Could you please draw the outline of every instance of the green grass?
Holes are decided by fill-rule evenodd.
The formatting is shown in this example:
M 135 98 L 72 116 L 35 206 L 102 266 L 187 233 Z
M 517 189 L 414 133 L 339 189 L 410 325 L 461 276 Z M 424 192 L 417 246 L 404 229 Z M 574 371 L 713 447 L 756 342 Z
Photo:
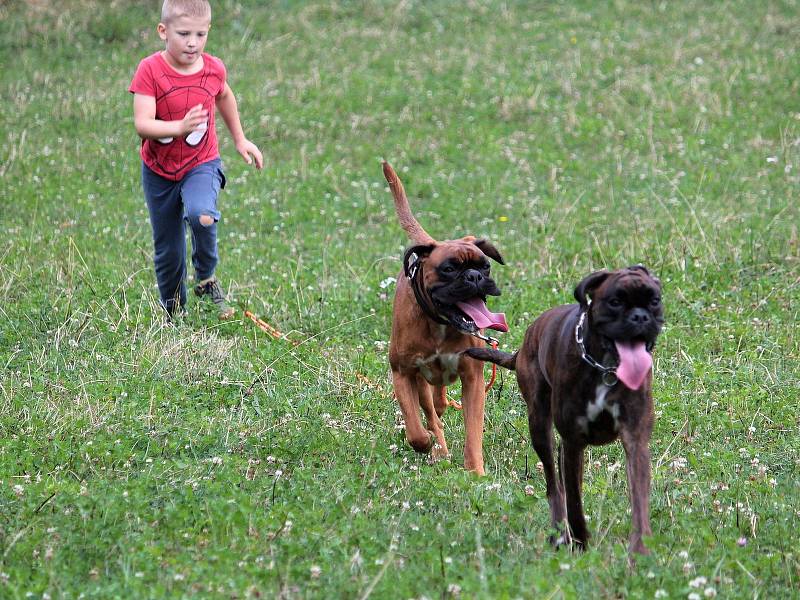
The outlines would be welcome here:
M 191 300 L 189 316 L 177 327 L 166 327 L 156 305 L 150 231 L 139 181 L 138 145 L 127 87 L 138 60 L 157 49 L 158 2 L 81 2 L 0 4 L 0 202 L 0 572 L 0 598 L 222 597 L 231 598 L 635 598 L 705 596 L 707 588 L 726 598 L 782 598 L 800 595 L 800 427 L 798 186 L 800 182 L 799 13 L 796 2 L 665 3 L 391 2 L 216 2 L 208 50 L 225 59 L 247 133 L 266 154 L 264 172 L 249 170 L 220 131 L 229 184 L 221 198 L 220 275 L 239 308 L 248 308 L 299 341 L 297 346 L 271 339 L 245 319 L 219 325 L 209 307 Z M 453 460 L 431 464 L 406 446 L 386 372 L 392 291 L 380 283 L 397 274 L 405 244 L 379 167 L 384 157 L 399 171 L 420 221 L 435 238 L 484 235 L 498 245 L 509 264 L 493 271 L 504 293 L 490 307 L 507 312 L 511 329 L 502 346 L 514 349 L 537 313 L 570 300 L 572 287 L 590 270 L 644 262 L 662 278 L 668 323 L 656 350 L 651 554 L 629 570 L 625 549 L 630 522 L 620 445 L 590 449 L 584 503 L 593 535 L 589 551 L 576 555 L 550 549 L 544 484 L 527 436 L 523 404 L 512 377 L 503 373 L 487 402 L 485 479 L 462 472 L 463 422 L 459 412 L 444 416 Z

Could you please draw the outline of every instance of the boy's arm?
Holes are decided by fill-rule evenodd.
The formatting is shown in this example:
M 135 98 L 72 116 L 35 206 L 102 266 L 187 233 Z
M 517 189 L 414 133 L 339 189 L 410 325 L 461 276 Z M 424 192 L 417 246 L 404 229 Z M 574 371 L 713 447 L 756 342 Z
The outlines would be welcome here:
M 232 90 L 226 82 L 223 90 L 216 98 L 216 106 L 232 136 L 236 149 L 248 164 L 252 164 L 254 160 L 257 169 L 263 168 L 263 157 L 258 147 L 246 138 L 242 128 L 239 116 L 237 102 Z
M 134 125 L 139 136 L 144 139 L 156 139 L 185 136 L 196 130 L 207 122 L 208 112 L 199 104 L 188 111 L 182 120 L 166 121 L 156 119 L 156 102 L 155 97 L 136 93 L 134 97 Z

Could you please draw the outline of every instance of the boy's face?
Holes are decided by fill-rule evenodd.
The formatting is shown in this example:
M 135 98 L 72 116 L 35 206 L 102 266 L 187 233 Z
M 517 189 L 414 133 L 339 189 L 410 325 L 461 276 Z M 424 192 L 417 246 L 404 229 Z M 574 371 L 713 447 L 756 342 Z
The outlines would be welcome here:
M 210 17 L 200 17 L 181 16 L 171 19 L 167 24 L 159 23 L 157 29 L 159 36 L 166 44 L 165 58 L 171 66 L 179 70 L 189 70 L 199 61 L 207 40 L 208 32 L 210 28 Z

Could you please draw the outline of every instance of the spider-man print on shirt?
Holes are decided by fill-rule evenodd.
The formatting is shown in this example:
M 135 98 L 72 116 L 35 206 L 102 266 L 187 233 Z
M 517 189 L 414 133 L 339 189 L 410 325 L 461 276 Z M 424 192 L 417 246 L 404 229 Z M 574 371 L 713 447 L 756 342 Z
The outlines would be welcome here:
M 170 67 L 159 52 L 145 59 L 140 63 L 129 89 L 133 93 L 153 96 L 156 100 L 156 118 L 165 121 L 181 120 L 192 107 L 202 103 L 209 116 L 205 129 L 195 131 L 186 136 L 156 140 L 143 140 L 141 156 L 145 164 L 159 175 L 171 180 L 180 180 L 187 171 L 197 165 L 219 157 L 217 138 L 215 128 L 215 99 L 224 89 L 226 72 L 223 64 L 219 59 L 203 53 L 204 67 L 197 73 L 189 75 L 180 74 Z

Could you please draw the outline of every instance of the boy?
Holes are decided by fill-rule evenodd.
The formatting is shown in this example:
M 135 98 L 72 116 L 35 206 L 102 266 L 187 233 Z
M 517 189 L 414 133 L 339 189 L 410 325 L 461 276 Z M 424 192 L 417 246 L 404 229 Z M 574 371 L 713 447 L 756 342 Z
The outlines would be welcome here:
M 261 169 L 263 165 L 262 153 L 244 136 L 234 94 L 226 82 L 226 69 L 221 60 L 203 52 L 210 27 L 211 9 L 208 0 L 165 0 L 157 30 L 166 48 L 140 61 L 129 90 L 134 96 L 134 121 L 136 130 L 141 138 L 142 184 L 153 230 L 155 270 L 162 304 L 170 317 L 182 311 L 186 301 L 186 251 L 184 220 L 189 223 L 192 236 L 192 261 L 198 281 L 194 292 L 199 296 L 209 295 L 217 307 L 221 319 L 233 317 L 234 309 L 226 304 L 224 291 L 213 273 L 218 262 L 216 224 L 220 217 L 216 197 L 225 184 L 215 128 L 215 108 L 219 111 L 233 139 L 237 150 L 247 163 Z

